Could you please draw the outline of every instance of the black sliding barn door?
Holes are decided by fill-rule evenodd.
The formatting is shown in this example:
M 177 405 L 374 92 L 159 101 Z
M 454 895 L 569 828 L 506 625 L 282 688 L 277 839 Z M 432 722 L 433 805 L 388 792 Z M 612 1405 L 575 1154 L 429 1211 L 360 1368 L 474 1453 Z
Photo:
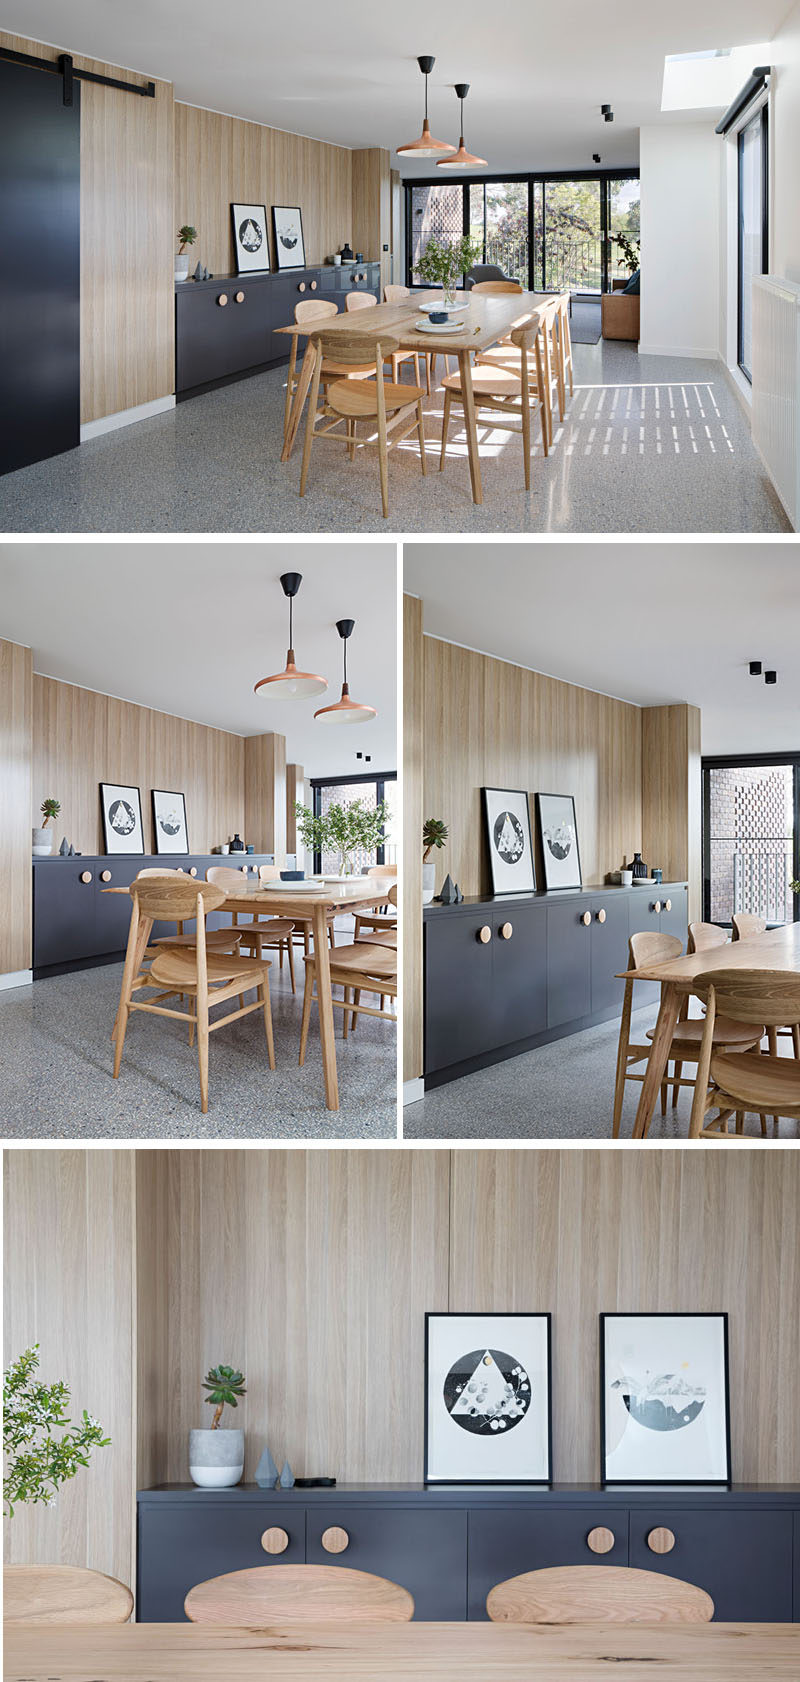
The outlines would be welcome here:
M 2 474 L 64 451 L 79 444 L 80 350 L 80 86 L 73 83 L 73 105 L 64 106 L 62 77 L 0 59 L 0 468 Z

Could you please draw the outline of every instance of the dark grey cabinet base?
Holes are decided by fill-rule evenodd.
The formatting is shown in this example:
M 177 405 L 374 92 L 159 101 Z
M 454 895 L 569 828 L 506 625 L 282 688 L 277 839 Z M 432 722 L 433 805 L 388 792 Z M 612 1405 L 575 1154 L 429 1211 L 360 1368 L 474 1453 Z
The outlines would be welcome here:
M 426 1621 L 484 1619 L 487 1592 L 497 1583 L 522 1572 L 557 1565 L 629 1565 L 682 1577 L 711 1593 L 719 1620 L 800 1622 L 800 1576 L 793 1564 L 793 1534 L 800 1540 L 800 1488 L 741 1487 L 728 1491 L 601 1490 L 594 1486 L 557 1486 L 549 1491 L 506 1488 L 343 1485 L 335 1490 L 263 1491 L 249 1484 L 225 1491 L 203 1491 L 188 1485 L 169 1485 L 139 1493 L 137 1619 L 144 1622 L 183 1621 L 183 1598 L 193 1585 L 226 1571 L 291 1562 L 324 1563 L 369 1571 L 402 1584 L 415 1598 L 415 1618 Z M 287 1534 L 287 1547 L 281 1555 L 266 1554 L 260 1542 L 265 1529 L 280 1526 Z M 671 1553 L 658 1555 L 647 1545 L 650 1532 L 665 1526 L 675 1538 Z M 347 1533 L 348 1547 L 333 1556 L 326 1552 L 321 1538 L 334 1525 Z M 594 1554 L 588 1538 L 600 1526 L 615 1538 L 608 1554 Z

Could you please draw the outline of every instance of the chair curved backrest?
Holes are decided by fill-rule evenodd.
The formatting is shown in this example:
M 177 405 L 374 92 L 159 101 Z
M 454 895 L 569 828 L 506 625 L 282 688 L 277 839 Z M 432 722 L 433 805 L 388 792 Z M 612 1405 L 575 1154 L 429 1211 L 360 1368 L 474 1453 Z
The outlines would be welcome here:
M 400 302 L 411 296 L 411 289 L 403 285 L 395 284 L 387 284 L 384 288 L 384 301 L 388 303 Z
M 687 950 L 687 954 L 693 954 L 719 947 L 728 943 L 728 938 L 725 930 L 713 923 L 697 922 L 689 924 Z
M 385 877 L 397 875 L 398 867 L 396 863 L 380 865 L 369 867 L 367 873 L 370 876 L 383 876 Z
M 149 879 L 138 878 L 129 886 L 129 893 L 136 902 L 140 912 L 156 921 L 183 921 L 196 917 L 199 897 L 202 901 L 205 914 L 224 904 L 225 892 L 214 884 L 200 882 L 182 875 L 173 877 L 156 876 Z
M 196 1623 L 257 1627 L 275 1623 L 386 1621 L 408 1621 L 413 1617 L 414 1601 L 408 1591 L 390 1580 L 355 1569 L 335 1566 L 278 1564 L 241 1570 L 221 1575 L 193 1587 L 185 1597 L 184 1608 L 187 1618 Z
M 487 280 L 505 280 L 509 279 L 502 268 L 495 264 L 475 264 L 466 272 L 467 287 L 473 290 L 475 285 Z
M 791 972 L 762 970 L 755 971 L 732 967 L 704 972 L 695 977 L 691 990 L 703 999 L 709 999 L 713 990 L 716 1012 L 740 1022 L 770 1027 L 787 1026 L 800 1022 L 800 977 Z
M 273 864 L 263 864 L 259 866 L 259 878 L 261 882 L 274 881 L 280 879 L 280 867 Z
M 665 962 L 682 955 L 683 947 L 679 937 L 652 931 L 642 931 L 631 936 L 629 940 L 629 968 L 636 969 Z
M 147 867 L 137 872 L 136 880 L 141 880 L 142 878 L 163 876 L 172 877 L 187 874 L 182 869 L 162 867 Z
M 339 313 L 335 302 L 319 298 L 304 300 L 295 305 L 295 323 L 299 324 L 305 321 L 310 321 L 332 317 Z
M 351 292 L 347 294 L 345 301 L 345 307 L 348 312 L 360 310 L 376 306 L 378 301 L 377 296 L 373 294 L 365 292 Z
M 758 936 L 766 932 L 766 920 L 754 914 L 740 912 L 733 915 L 732 920 L 733 940 L 745 939 Z
M 126 1585 L 112 1577 L 88 1568 L 59 1565 L 8 1565 L 4 1567 L 3 1618 L 6 1624 L 62 1625 L 67 1624 L 121 1624 L 127 1622 L 133 1609 L 133 1595 Z
M 246 879 L 243 872 L 232 867 L 220 866 L 207 867 L 206 876 L 207 882 L 228 891 L 237 891 L 241 892 L 243 883 Z
M 709 1594 L 696 1586 L 658 1572 L 630 1567 L 595 1566 L 545 1568 L 518 1575 L 492 1588 L 487 1598 L 487 1611 L 491 1620 L 543 1624 L 705 1622 L 712 1620 L 715 1606 Z
M 492 279 L 474 282 L 471 288 L 472 292 L 488 294 L 523 293 L 523 288 L 517 281 L 502 279 Z
M 389 889 L 388 898 L 390 903 L 396 907 L 398 903 L 398 889 L 396 885 L 394 885 Z
M 344 365 L 376 366 L 399 349 L 399 338 L 388 335 L 378 341 L 372 336 L 357 331 L 349 332 L 343 330 L 335 333 L 320 333 L 317 338 L 323 356 Z

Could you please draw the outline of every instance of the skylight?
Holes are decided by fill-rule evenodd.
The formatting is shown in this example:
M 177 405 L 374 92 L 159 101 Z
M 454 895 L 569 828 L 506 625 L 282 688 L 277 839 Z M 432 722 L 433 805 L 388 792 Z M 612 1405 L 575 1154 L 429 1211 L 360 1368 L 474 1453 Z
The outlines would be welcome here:
M 769 45 L 763 43 L 736 47 L 710 48 L 702 51 L 665 56 L 661 111 L 698 110 L 723 110 L 729 105 L 748 78 L 755 65 L 769 62 Z

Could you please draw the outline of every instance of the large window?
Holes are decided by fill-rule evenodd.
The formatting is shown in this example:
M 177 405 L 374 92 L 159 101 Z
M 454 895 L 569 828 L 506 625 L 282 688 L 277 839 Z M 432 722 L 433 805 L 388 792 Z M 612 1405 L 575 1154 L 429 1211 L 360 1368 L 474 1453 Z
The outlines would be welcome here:
M 386 844 L 370 854 L 357 852 L 353 859 L 356 874 L 371 866 L 396 862 L 397 855 L 397 772 L 389 772 L 332 779 L 311 779 L 314 816 L 322 816 L 333 804 L 346 805 L 359 799 L 373 810 L 381 801 L 385 801 L 387 808 L 387 820 L 385 828 Z M 337 874 L 340 861 L 337 853 L 315 852 L 313 866 L 315 873 Z
M 781 924 L 798 919 L 799 903 L 789 884 L 800 877 L 799 835 L 800 791 L 800 755 L 705 759 L 703 763 L 704 821 L 704 917 L 709 921 L 728 926 L 735 912 L 750 912 L 765 919 L 768 924 Z
M 751 382 L 752 310 L 752 284 L 754 277 L 767 272 L 769 264 L 768 250 L 768 109 L 766 103 L 738 134 L 738 308 L 737 329 L 738 335 L 737 358 L 742 373 Z

